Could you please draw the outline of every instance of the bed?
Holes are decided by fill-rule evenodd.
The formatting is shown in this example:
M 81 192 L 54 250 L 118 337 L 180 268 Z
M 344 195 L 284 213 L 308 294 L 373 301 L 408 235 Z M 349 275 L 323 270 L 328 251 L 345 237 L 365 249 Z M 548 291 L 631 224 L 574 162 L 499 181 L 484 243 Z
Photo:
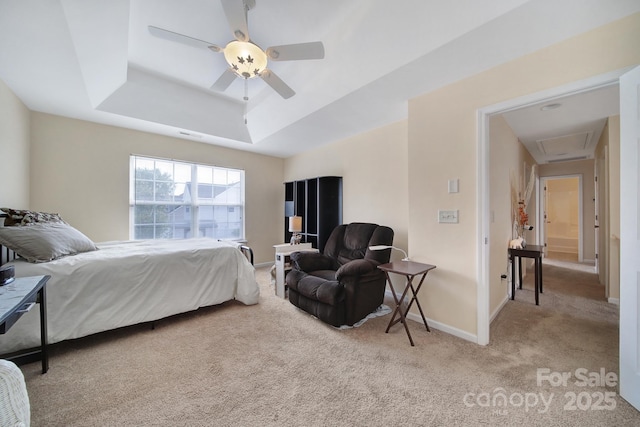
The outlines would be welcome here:
M 259 298 L 259 289 L 256 282 L 252 263 L 238 244 L 207 238 L 177 240 L 146 240 L 96 243 L 95 249 L 64 256 L 45 262 L 33 262 L 20 258 L 8 262 L 15 267 L 16 277 L 51 275 L 47 284 L 48 336 L 49 344 L 135 324 L 158 320 L 166 317 L 233 300 L 249 305 L 256 304 Z M 37 346 L 39 342 L 39 316 L 36 309 L 26 314 L 4 335 L 0 335 L 0 355 Z M 34 224 L 20 228 L 20 232 L 37 233 L 40 227 L 44 230 L 55 229 L 63 226 Z M 13 231 L 14 227 L 4 227 L 4 231 Z M 0 234 L 0 243 L 7 243 Z

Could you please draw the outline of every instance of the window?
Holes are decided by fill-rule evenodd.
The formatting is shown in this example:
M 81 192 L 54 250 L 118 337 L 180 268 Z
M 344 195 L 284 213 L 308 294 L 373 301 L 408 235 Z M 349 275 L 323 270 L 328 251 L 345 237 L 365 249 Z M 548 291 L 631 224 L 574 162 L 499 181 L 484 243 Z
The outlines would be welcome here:
M 130 191 L 130 235 L 132 239 L 173 239 L 197 237 L 209 237 L 219 239 L 244 239 L 244 171 L 176 161 L 135 156 L 131 156 Z

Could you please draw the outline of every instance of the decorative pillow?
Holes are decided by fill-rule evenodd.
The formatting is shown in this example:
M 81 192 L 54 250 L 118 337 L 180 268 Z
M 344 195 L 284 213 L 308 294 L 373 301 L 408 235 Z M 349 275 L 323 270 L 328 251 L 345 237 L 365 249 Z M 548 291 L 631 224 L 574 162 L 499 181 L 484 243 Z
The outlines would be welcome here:
M 31 225 L 37 223 L 64 223 L 65 221 L 56 213 L 39 212 L 27 210 L 20 210 L 8 208 L 0 208 L 0 210 L 4 212 L 9 216 L 5 217 L 4 226 L 18 226 Z
M 49 223 L 38 223 L 28 226 L 0 227 L 0 243 L 12 250 L 20 256 L 30 262 L 46 262 L 69 255 L 97 250 L 96 245 L 85 235 L 68 224 L 61 222 L 51 222 Z

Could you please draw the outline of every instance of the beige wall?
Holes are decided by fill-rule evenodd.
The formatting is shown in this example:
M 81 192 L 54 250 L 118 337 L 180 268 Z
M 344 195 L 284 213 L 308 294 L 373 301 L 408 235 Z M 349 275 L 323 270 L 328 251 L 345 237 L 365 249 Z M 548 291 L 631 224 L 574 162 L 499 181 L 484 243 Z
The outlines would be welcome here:
M 219 147 L 211 145 L 39 113 L 32 113 L 31 128 L 31 209 L 59 212 L 67 221 L 96 241 L 125 240 L 129 239 L 129 155 L 134 154 L 176 159 L 245 170 L 246 190 L 246 237 L 254 250 L 256 263 L 273 261 L 273 244 L 281 241 L 283 232 L 281 219 L 284 213 L 283 174 L 283 159 Z
M 1 79 L 0 82 L 0 202 L 0 207 L 29 208 L 29 138 L 29 111 L 24 105 L 6 85 Z
M 436 321 L 472 335 L 477 334 L 477 299 L 479 248 L 477 240 L 478 207 L 477 200 L 489 196 L 477 192 L 477 111 L 481 108 L 640 63 L 640 50 L 636 47 L 640 36 L 640 13 L 629 17 L 527 55 L 410 101 L 409 106 L 408 150 L 409 160 L 409 249 L 415 260 L 436 264 L 437 268 L 421 291 L 420 299 L 429 316 Z M 438 209 L 459 209 L 460 224 L 440 224 L 436 221 Z M 460 193 L 447 194 L 447 180 L 451 178 L 460 178 Z
M 394 229 L 394 245 L 407 250 L 407 209 L 408 205 L 407 168 L 407 121 L 402 121 L 309 151 L 285 160 L 285 181 L 289 181 L 320 176 L 343 176 L 343 222 L 371 222 L 388 226 Z M 401 253 L 393 250 L 392 258 L 397 259 L 402 258 Z
M 495 316 L 508 298 L 508 289 L 510 277 L 508 270 L 509 265 L 507 251 L 508 243 L 513 237 L 513 222 L 511 194 L 511 182 L 513 178 L 515 188 L 520 188 L 525 172 L 525 162 L 529 168 L 536 163 L 524 146 L 518 139 L 502 116 L 498 115 L 490 118 L 490 216 L 489 255 L 490 259 L 489 272 L 490 308 L 491 319 Z M 530 224 L 536 224 L 536 215 L 535 194 L 533 194 L 527 209 Z M 535 232 L 527 232 L 526 238 L 531 244 L 535 243 Z M 507 279 L 501 279 L 501 274 L 507 274 Z

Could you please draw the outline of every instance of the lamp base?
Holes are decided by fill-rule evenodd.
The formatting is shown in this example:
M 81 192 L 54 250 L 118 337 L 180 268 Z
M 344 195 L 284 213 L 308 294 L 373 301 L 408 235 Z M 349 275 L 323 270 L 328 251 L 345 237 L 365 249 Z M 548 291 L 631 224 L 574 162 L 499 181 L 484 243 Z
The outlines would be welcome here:
M 293 234 L 291 238 L 290 243 L 292 245 L 296 245 L 301 243 L 302 237 L 300 234 Z

